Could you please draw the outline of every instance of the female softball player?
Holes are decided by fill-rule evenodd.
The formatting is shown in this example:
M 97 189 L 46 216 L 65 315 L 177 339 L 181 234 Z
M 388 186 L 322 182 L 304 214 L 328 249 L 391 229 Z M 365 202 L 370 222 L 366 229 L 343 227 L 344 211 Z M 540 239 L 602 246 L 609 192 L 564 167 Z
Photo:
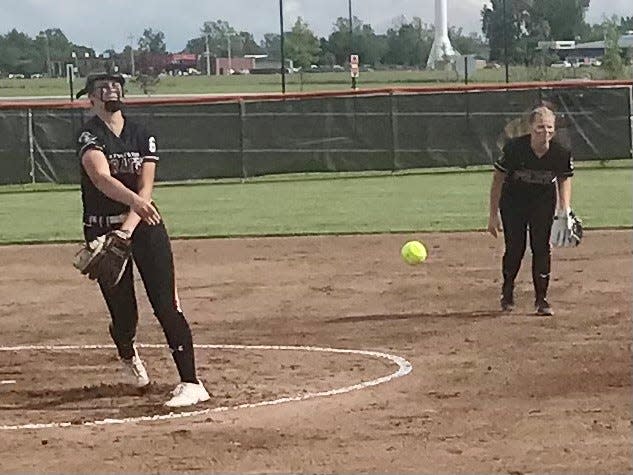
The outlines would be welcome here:
M 514 285 L 526 248 L 526 236 L 529 230 L 530 244 L 532 255 L 532 275 L 535 294 L 535 314 L 548 316 L 553 314 L 547 295 L 550 277 L 551 259 L 550 235 L 554 216 L 570 230 L 573 217 L 571 210 L 571 179 L 574 170 L 571 151 L 552 140 L 555 132 L 555 114 L 548 107 L 538 107 L 531 112 L 529 118 L 530 133 L 510 140 L 503 149 L 503 154 L 494 164 L 494 172 L 490 194 L 488 230 L 495 238 L 502 228 L 504 232 L 505 250 L 502 262 L 502 273 L 503 277 L 501 307 L 503 311 L 511 311 L 514 306 Z
M 87 93 L 95 115 L 85 123 L 78 136 L 78 154 L 81 165 L 81 186 L 85 240 L 90 242 L 115 230 L 119 236 L 130 240 L 133 260 L 139 272 L 155 315 L 160 322 L 180 377 L 180 382 L 165 405 L 172 407 L 188 406 L 210 399 L 209 395 L 196 375 L 193 344 L 190 328 L 179 306 L 175 285 L 173 257 L 169 238 L 162 219 L 151 199 L 158 160 L 156 138 L 121 113 L 124 81 L 123 76 L 104 73 L 88 76 L 85 88 L 77 93 L 77 98 Z M 110 330 L 125 372 L 132 383 L 139 387 L 147 386 L 150 380 L 134 344 L 138 319 L 138 311 L 134 288 L 132 260 L 128 260 L 118 284 L 111 286 L 99 284 L 111 317 Z

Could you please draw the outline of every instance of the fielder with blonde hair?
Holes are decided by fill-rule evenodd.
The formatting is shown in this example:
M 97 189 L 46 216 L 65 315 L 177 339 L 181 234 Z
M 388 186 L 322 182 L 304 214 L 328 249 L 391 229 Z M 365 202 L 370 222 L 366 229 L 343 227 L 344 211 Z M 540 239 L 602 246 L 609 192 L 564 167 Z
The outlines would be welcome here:
M 532 276 L 535 298 L 535 311 L 537 315 L 548 316 L 553 315 L 552 308 L 547 299 L 551 266 L 551 252 L 550 237 L 554 246 L 578 245 L 581 236 L 574 234 L 576 220 L 571 209 L 571 186 L 574 169 L 572 154 L 569 149 L 554 141 L 556 115 L 549 107 L 539 106 L 531 111 L 528 118 L 529 133 L 510 139 L 503 148 L 503 154 L 494 164 L 494 171 L 490 194 L 488 232 L 495 237 L 503 230 L 505 249 L 502 265 L 501 311 L 512 311 L 515 305 L 514 286 L 526 248 L 528 232 L 532 256 Z

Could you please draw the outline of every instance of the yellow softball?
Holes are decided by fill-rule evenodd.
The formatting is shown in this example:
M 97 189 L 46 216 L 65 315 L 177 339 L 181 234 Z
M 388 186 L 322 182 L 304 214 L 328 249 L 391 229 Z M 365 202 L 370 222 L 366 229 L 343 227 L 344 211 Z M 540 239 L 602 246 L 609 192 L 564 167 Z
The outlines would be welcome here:
M 407 264 L 414 265 L 418 264 L 426 260 L 427 256 L 427 251 L 425 245 L 418 241 L 407 241 L 403 246 L 401 250 L 401 255 L 403 259 Z

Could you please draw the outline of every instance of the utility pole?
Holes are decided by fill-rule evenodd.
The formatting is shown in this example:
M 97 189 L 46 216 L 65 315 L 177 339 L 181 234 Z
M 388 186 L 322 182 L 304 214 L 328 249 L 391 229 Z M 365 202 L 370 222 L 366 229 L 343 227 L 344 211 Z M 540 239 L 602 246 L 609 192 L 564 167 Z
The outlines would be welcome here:
M 351 60 L 351 55 L 354 54 L 353 33 L 353 28 L 352 5 L 352 0 L 348 0 L 349 30 L 350 28 L 349 34 L 350 50 L 349 54 L 350 66 L 350 71 L 352 67 Z M 356 90 L 356 78 L 353 74 L 351 78 L 352 82 L 352 89 Z
M 130 51 L 131 71 L 131 75 L 135 77 L 135 67 L 134 48 L 133 44 L 135 36 L 130 34 L 128 38 L 130 41 Z
M 231 34 L 229 33 L 227 37 L 227 41 L 228 59 L 228 74 L 231 75 L 232 73 L 232 68 L 231 49 Z
M 207 76 L 210 76 L 210 57 L 209 44 L 208 33 L 205 32 L 205 46 L 206 66 L 206 70 Z
M 280 34 L 281 34 L 280 38 L 281 60 L 281 64 L 282 86 L 282 93 L 286 93 L 285 76 L 285 61 L 284 40 L 284 36 L 283 13 L 283 0 L 279 0 L 280 20 Z
M 506 83 L 509 83 L 509 74 L 508 51 L 507 28 L 506 2 L 506 0 L 503 0 L 503 36 L 504 52 L 505 74 L 505 79 Z

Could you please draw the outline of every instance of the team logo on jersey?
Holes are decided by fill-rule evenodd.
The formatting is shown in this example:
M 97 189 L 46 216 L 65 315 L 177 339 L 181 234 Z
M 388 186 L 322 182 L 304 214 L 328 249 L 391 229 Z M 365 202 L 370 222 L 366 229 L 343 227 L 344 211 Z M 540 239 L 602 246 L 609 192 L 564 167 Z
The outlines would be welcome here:
M 96 136 L 90 132 L 88 131 L 84 131 L 79 137 L 77 142 L 83 146 L 89 145 L 93 145 L 97 144 L 98 140 Z
M 126 152 L 124 153 L 113 153 L 108 155 L 108 161 L 111 175 L 126 174 L 140 174 L 143 161 L 138 152 Z

